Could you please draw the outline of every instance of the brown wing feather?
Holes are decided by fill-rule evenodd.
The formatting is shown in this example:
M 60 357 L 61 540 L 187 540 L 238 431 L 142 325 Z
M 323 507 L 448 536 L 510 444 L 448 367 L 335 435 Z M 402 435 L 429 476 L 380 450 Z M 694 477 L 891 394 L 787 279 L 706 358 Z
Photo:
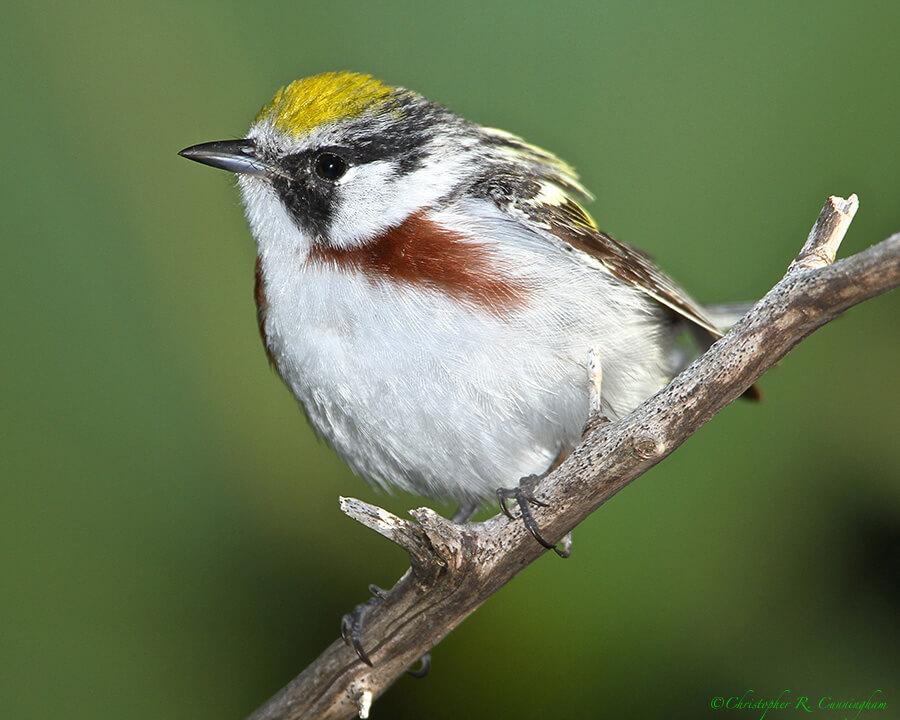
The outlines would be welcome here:
M 664 273 L 656 267 L 645 253 L 630 245 L 619 241 L 600 230 L 586 229 L 573 233 L 568 228 L 560 228 L 559 237 L 574 247 L 594 257 L 615 276 L 640 290 L 701 328 L 717 339 L 722 337 L 722 333 L 698 304 L 694 301 L 673 281 Z
M 524 212 L 531 224 L 536 225 L 566 245 L 586 253 L 599 261 L 604 268 L 621 280 L 635 287 L 705 331 L 714 339 L 722 337 L 723 333 L 692 298 L 654 264 L 651 257 L 642 250 L 618 240 L 598 229 L 591 218 L 577 202 L 567 197 L 557 204 L 526 202 L 517 202 L 513 205 L 518 212 Z
M 648 254 L 599 230 L 590 216 L 575 199 L 576 196 L 591 197 L 578 182 L 574 170 L 551 155 L 513 136 L 495 131 L 486 131 L 495 144 L 505 147 L 507 154 L 520 161 L 511 166 L 506 165 L 508 158 L 501 156 L 501 165 L 490 175 L 477 182 L 471 189 L 475 195 L 491 200 L 498 208 L 542 234 L 565 250 L 578 250 L 592 257 L 607 271 L 619 279 L 633 286 L 708 334 L 711 342 L 723 337 L 723 333 L 697 303 L 669 277 L 658 268 Z M 743 394 L 755 400 L 762 396 L 755 384 Z
M 548 230 L 565 243 L 594 257 L 615 276 L 637 288 L 691 322 L 710 336 L 710 344 L 723 336 L 723 332 L 717 327 L 698 304 L 652 262 L 652 258 L 642 250 L 620 241 L 597 229 L 590 218 L 576 203 L 571 203 L 579 210 L 583 218 L 571 223 L 576 214 L 571 208 L 562 210 L 567 222 L 559 223 L 551 220 Z M 743 394 L 744 398 L 756 401 L 762 400 L 761 389 L 754 383 Z M 551 210 L 549 217 L 557 215 Z

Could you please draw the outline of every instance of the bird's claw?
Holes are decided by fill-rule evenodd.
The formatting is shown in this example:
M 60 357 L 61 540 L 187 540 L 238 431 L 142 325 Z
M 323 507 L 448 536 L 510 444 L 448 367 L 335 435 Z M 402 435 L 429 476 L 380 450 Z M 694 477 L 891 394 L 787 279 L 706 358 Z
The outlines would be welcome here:
M 424 678 L 429 673 L 431 666 L 431 662 L 430 653 L 426 652 L 419 660 L 420 665 L 417 670 L 409 669 L 405 672 L 411 676 L 418 679 Z
M 356 606 L 353 611 L 343 616 L 341 623 L 341 635 L 346 644 L 353 648 L 360 660 L 372 667 L 374 665 L 362 645 L 362 635 L 365 616 L 375 607 L 381 604 L 386 593 L 384 590 L 374 585 L 370 585 L 369 590 L 372 595 L 368 600 Z
M 383 603 L 387 592 L 375 585 L 370 585 L 369 590 L 372 595 L 368 600 L 356 606 L 353 611 L 343 616 L 341 623 L 341 635 L 345 643 L 353 649 L 361 661 L 372 667 L 373 663 L 362 643 L 363 626 L 365 618 L 372 609 Z M 410 669 L 406 672 L 414 678 L 423 678 L 429 673 L 431 666 L 430 653 L 426 652 L 419 660 L 420 665 L 418 669 Z
M 515 519 L 507 504 L 507 500 L 514 499 L 519 508 L 521 520 L 539 544 L 548 549 L 552 549 L 562 557 L 568 556 L 560 551 L 557 545 L 549 542 L 543 538 L 532 514 L 529 505 L 547 508 L 548 504 L 537 499 L 533 494 L 535 485 L 540 481 L 541 476 L 531 475 L 521 480 L 518 486 L 511 488 L 501 488 L 496 491 L 502 512 L 510 519 Z

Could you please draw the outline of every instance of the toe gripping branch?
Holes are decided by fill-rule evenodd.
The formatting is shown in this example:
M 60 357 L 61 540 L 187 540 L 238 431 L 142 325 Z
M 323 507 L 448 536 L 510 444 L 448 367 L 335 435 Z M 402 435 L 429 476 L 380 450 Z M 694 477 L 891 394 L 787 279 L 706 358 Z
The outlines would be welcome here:
M 356 606 L 353 611 L 343 616 L 341 623 L 341 635 L 346 644 L 353 648 L 360 660 L 372 667 L 374 665 L 362 645 L 362 633 L 365 616 L 375 607 L 383 603 L 385 591 L 374 584 L 369 586 L 369 590 L 372 595 L 368 600 Z
M 341 498 L 341 509 L 348 516 L 393 541 L 409 553 L 414 576 L 426 585 L 445 569 L 450 560 L 458 554 L 461 535 L 459 528 L 425 507 L 410 511 L 414 521 L 401 519 L 385 510 L 353 498 Z M 366 622 L 371 613 L 385 603 L 388 592 L 372 584 L 369 588 L 372 597 L 357 606 L 354 610 L 343 617 L 341 624 L 341 634 L 346 644 L 355 651 L 360 660 L 373 667 L 373 661 L 363 645 L 363 635 Z M 408 674 L 418 678 L 428 675 L 431 664 L 430 654 L 426 653 L 419 660 L 419 668 L 407 670 Z
M 532 514 L 530 506 L 548 507 L 547 503 L 538 500 L 533 496 L 534 488 L 543 476 L 532 475 L 524 478 L 520 481 L 519 485 L 513 488 L 498 488 L 497 494 L 501 510 L 510 519 L 515 519 L 507 504 L 508 499 L 515 500 L 519 508 L 522 522 L 539 544 L 548 549 L 552 549 L 561 557 L 565 558 L 569 556 L 569 551 L 567 547 L 560 548 L 558 544 L 551 543 L 542 537 L 538 526 Z
M 361 661 L 372 667 L 373 663 L 362 643 L 363 628 L 366 615 L 373 609 L 383 603 L 387 592 L 373 584 L 368 587 L 372 597 L 355 607 L 353 611 L 343 616 L 341 623 L 341 635 L 345 643 L 354 650 Z M 419 660 L 419 669 L 408 669 L 406 673 L 415 678 L 423 678 L 429 673 L 431 665 L 430 653 L 425 653 Z

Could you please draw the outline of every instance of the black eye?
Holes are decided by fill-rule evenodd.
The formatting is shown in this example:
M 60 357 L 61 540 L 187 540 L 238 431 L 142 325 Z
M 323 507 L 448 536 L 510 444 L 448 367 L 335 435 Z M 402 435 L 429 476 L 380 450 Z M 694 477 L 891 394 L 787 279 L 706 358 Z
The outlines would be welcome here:
M 323 153 L 316 158 L 315 167 L 316 173 L 324 179 L 331 180 L 336 180 L 342 176 L 347 170 L 347 162 L 335 154 L 327 153 Z

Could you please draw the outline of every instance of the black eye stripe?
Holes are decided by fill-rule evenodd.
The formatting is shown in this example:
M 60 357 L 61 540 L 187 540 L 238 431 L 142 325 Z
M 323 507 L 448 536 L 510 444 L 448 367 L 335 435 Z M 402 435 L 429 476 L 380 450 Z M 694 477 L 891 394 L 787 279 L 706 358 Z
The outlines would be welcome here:
M 324 179 L 332 181 L 336 180 L 343 176 L 347 169 L 347 162 L 341 157 L 332 153 L 321 153 L 316 159 L 314 164 L 315 170 L 318 176 Z

